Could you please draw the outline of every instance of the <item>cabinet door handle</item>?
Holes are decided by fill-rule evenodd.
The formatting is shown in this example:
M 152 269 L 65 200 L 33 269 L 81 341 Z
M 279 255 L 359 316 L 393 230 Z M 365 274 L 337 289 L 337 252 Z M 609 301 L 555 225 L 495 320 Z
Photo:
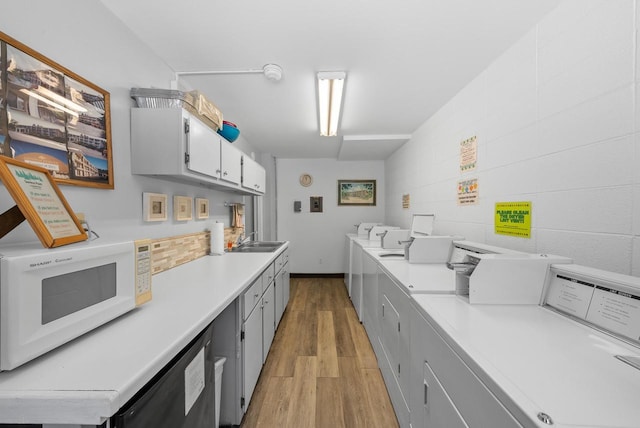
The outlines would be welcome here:
M 424 384 L 424 405 L 427 406 L 428 404 L 428 384 L 425 379 Z
M 215 172 L 217 173 L 215 174 L 220 174 L 221 172 L 220 168 L 219 170 L 218 168 Z
M 229 174 L 225 171 L 223 174 L 223 176 L 227 176 Z

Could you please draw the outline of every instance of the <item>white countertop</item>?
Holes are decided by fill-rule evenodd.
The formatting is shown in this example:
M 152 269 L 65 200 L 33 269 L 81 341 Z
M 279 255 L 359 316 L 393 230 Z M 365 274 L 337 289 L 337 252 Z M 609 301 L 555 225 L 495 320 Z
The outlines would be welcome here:
M 536 419 L 537 412 L 544 412 L 551 416 L 555 427 L 640 427 L 640 371 L 616 359 L 615 355 L 640 355 L 640 349 L 537 305 L 470 305 L 465 298 L 456 296 L 413 294 L 414 304 L 450 345 L 513 414 L 524 414 L 537 426 L 546 426 Z
M 403 257 L 380 257 L 384 254 L 404 254 L 404 250 L 393 249 L 365 248 L 364 251 L 373 256 L 376 260 L 379 266 L 401 286 L 407 294 L 422 293 L 437 293 L 450 294 L 455 293 L 455 272 L 447 268 L 445 264 L 441 263 L 425 264 L 427 263 L 410 263 Z
M 44 355 L 14 370 L 0 373 L 0 423 L 100 424 L 110 417 L 255 280 L 270 263 L 286 248 L 288 243 L 273 253 L 229 253 L 219 256 L 207 256 L 153 276 L 152 301 L 75 340 Z

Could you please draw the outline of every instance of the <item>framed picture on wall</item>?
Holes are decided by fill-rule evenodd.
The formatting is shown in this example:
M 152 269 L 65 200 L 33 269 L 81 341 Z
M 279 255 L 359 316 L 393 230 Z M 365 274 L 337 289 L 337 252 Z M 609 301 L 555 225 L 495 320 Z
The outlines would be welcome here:
M 0 105 L 0 155 L 46 169 L 56 182 L 81 186 L 114 189 L 111 146 L 110 111 L 110 98 L 108 92 L 0 31 L 0 86 L 5 100 Z
M 185 196 L 179 196 L 175 195 L 173 199 L 174 220 L 179 221 L 185 221 L 192 220 L 193 216 L 192 212 L 193 210 L 193 198 Z
M 205 198 L 197 198 L 195 199 L 196 209 L 196 219 L 205 219 L 209 218 L 209 200 Z
M 376 206 L 376 180 L 338 180 L 338 205 Z
M 143 217 L 144 221 L 148 222 L 167 221 L 167 201 L 168 199 L 166 194 L 143 192 Z

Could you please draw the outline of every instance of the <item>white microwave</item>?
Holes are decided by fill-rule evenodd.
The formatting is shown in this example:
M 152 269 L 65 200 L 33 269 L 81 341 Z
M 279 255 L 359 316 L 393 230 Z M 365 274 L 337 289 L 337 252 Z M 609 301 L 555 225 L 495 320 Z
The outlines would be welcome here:
M 87 241 L 47 250 L 36 244 L 0 247 L 0 371 L 13 369 L 133 309 L 137 305 L 135 296 L 137 251 L 132 241 L 112 243 L 91 242 Z

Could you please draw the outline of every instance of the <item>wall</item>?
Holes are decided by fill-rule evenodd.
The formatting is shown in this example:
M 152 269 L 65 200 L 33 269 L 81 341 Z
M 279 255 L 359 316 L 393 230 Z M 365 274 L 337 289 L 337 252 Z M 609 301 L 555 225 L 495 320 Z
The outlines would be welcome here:
M 386 161 L 386 222 L 408 227 L 411 212 L 427 212 L 436 214 L 435 231 L 441 234 L 458 233 L 472 240 L 526 251 L 558 254 L 574 258 L 575 262 L 640 277 L 640 75 L 640 8 L 637 1 L 568 0 L 564 2 L 415 131 L 411 140 Z M 493 205 L 499 201 L 532 201 L 532 236 L 529 240 L 493 234 Z M 474 172 L 459 173 L 459 143 L 475 134 L 478 138 L 478 167 Z M 456 202 L 457 182 L 469 178 L 478 178 L 480 201 L 478 205 L 461 207 Z M 411 209 L 401 209 L 401 195 L 411 194 Z
M 153 178 L 132 175 L 130 163 L 130 127 L 129 112 L 134 103 L 129 94 L 131 87 L 147 87 L 168 88 L 175 77 L 173 71 L 144 45 L 98 1 L 49 0 L 45 1 L 12 2 L 10 6 L 3 7 L 0 16 L 0 30 L 111 93 L 112 144 L 115 190 L 102 190 L 62 185 L 62 191 L 75 211 L 85 213 L 92 226 L 102 237 L 130 239 L 146 237 L 154 238 L 202 231 L 210 221 L 219 220 L 229 225 L 230 219 L 229 208 L 224 207 L 224 201 L 244 201 L 245 197 L 236 194 L 169 182 Z M 142 191 L 201 197 L 207 197 L 210 201 L 211 219 L 206 221 L 142 223 Z M 28 224 L 24 223 L 2 239 L 2 243 L 38 240 Z M 0 213 L 14 205 L 13 201 L 4 187 L 0 185 Z M 235 144 L 248 154 L 254 150 L 241 137 Z
M 295 273 L 344 273 L 345 245 L 345 233 L 355 233 L 354 225 L 368 221 L 382 221 L 384 217 L 385 198 L 384 161 L 342 162 L 330 159 L 277 159 L 276 165 L 277 171 L 277 239 L 291 241 L 290 262 L 290 272 Z M 377 206 L 337 206 L 337 183 L 338 179 L 377 179 Z M 323 196 L 323 213 L 310 212 L 309 196 Z M 299 184 L 299 176 L 304 173 L 309 173 L 313 178 L 312 186 L 304 187 Z M 296 214 L 292 208 L 296 200 L 302 201 L 302 212 Z

